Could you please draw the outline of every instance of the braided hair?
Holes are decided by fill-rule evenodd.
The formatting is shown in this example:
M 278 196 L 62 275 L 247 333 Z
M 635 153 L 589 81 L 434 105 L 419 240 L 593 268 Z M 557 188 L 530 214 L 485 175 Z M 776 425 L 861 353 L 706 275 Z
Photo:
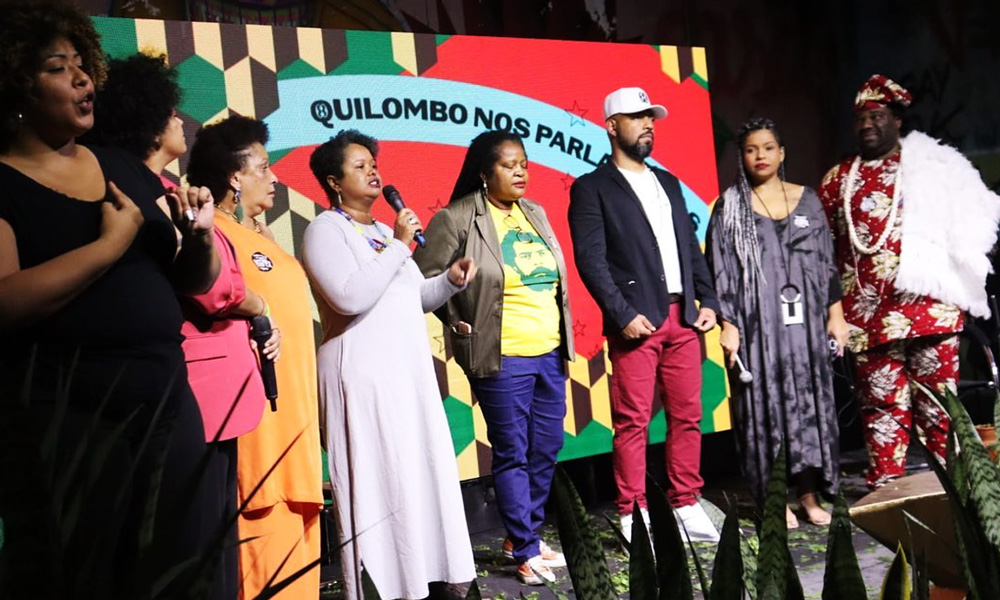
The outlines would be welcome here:
M 750 297 L 759 285 L 766 282 L 761 265 L 761 254 L 752 205 L 752 191 L 744 163 L 744 152 L 747 139 L 752 132 L 763 130 L 771 131 L 780 147 L 781 143 L 775 123 L 770 119 L 759 117 L 745 122 L 737 131 L 737 174 L 735 183 L 724 192 L 722 220 L 724 233 L 732 243 L 742 269 L 744 293 Z M 784 163 L 779 166 L 779 179 L 785 180 Z

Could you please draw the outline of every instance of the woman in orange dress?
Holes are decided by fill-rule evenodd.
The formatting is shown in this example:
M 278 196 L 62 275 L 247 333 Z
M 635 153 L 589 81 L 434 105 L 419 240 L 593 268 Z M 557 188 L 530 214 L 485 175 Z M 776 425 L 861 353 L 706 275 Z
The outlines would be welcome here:
M 300 263 L 277 244 L 270 230 L 258 218 L 272 206 L 277 179 L 271 171 L 265 146 L 269 136 L 265 123 L 238 115 L 201 129 L 192 148 L 187 179 L 210 188 L 217 207 L 215 223 L 233 244 L 247 286 L 266 298 L 274 327 L 281 327 L 281 358 L 275 365 L 278 393 L 275 412 L 267 409 L 257 429 L 238 438 L 237 481 L 242 511 L 238 521 L 240 540 L 249 540 L 240 545 L 241 600 L 254 598 L 270 583 L 275 584 L 311 563 L 315 566 L 274 598 L 316 598 L 319 585 L 320 528 L 319 514 L 323 504 L 314 334 L 308 283 Z

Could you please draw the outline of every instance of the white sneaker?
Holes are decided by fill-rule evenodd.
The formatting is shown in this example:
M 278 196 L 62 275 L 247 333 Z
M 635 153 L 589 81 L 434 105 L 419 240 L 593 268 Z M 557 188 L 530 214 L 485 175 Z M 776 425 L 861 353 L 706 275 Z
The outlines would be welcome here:
M 526 585 L 543 585 L 547 581 L 551 583 L 556 581 L 555 575 L 549 567 L 545 565 L 541 556 L 534 556 L 518 566 L 517 573 L 517 577 L 520 582 Z
M 564 554 L 553 549 L 543 540 L 540 540 L 539 547 L 540 555 L 545 565 L 550 568 L 561 568 L 567 566 Z M 505 538 L 502 543 L 502 554 L 507 558 L 513 560 L 513 543 L 509 538 Z
M 628 542 L 631 543 L 631 537 L 633 521 L 633 513 L 620 515 L 620 524 L 623 535 Z M 650 538 L 652 539 L 648 510 L 640 506 L 640 510 Z
M 673 509 L 674 514 L 683 537 L 693 542 L 705 542 L 718 543 L 720 539 L 719 532 L 701 505 L 697 503 Z
M 540 554 L 545 565 L 550 568 L 562 568 L 567 566 L 566 560 L 564 554 L 553 549 L 543 540 L 540 540 L 539 546 Z

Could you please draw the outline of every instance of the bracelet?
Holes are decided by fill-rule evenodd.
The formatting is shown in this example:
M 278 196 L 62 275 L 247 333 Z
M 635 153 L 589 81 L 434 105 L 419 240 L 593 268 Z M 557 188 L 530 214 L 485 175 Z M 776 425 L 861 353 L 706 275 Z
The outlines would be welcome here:
M 264 316 L 270 318 L 271 314 L 270 308 L 267 302 L 261 297 L 260 298 L 264 306 L 263 311 L 257 316 Z

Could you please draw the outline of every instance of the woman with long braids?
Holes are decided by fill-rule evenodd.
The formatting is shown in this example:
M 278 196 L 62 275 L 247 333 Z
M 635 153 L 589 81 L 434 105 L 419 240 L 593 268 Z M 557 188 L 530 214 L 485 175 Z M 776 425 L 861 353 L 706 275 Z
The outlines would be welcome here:
M 709 259 L 722 309 L 721 345 L 730 368 L 740 362 L 753 377 L 731 377 L 733 408 L 744 472 L 749 479 L 759 502 L 763 499 L 764 488 L 780 444 L 786 445 L 789 481 L 797 486 L 800 504 L 811 524 L 827 525 L 831 517 L 819 504 L 819 493 L 833 494 L 838 486 L 838 425 L 833 395 L 831 353 L 841 353 L 848 335 L 842 309 L 840 283 L 834 260 L 830 233 L 818 196 L 813 189 L 784 181 L 784 149 L 774 122 L 759 117 L 744 124 L 738 132 L 739 166 L 736 182 L 717 201 L 709 226 Z M 798 526 L 796 515 L 788 508 L 785 516 L 790 529 Z

